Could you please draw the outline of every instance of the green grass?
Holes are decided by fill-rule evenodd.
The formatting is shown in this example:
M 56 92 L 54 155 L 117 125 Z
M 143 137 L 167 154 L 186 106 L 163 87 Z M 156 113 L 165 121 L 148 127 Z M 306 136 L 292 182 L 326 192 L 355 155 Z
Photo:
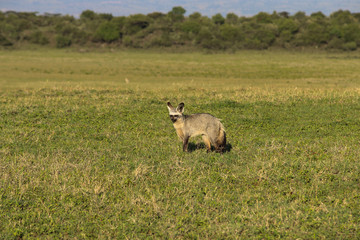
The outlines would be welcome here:
M 0 85 L 2 89 L 35 88 L 45 87 L 49 88 L 56 87 L 90 87 L 148 89 L 177 89 L 186 87 L 232 89 L 242 87 L 277 87 L 325 88 L 344 88 L 359 87 L 360 83 L 359 75 L 360 57 L 358 52 L 346 53 L 328 53 L 324 52 L 306 53 L 275 51 L 246 51 L 235 54 L 210 54 L 196 53 L 190 54 L 186 53 L 178 54 L 136 51 L 92 53 L 80 53 L 68 51 L 42 50 L 35 51 L 0 51 Z M 130 87 L 125 84 L 125 77 L 131 82 Z
M 175 239 L 271 239 L 275 238 L 296 239 L 360 239 L 360 110 L 360 63 L 358 53 L 248 52 L 208 55 L 199 53 L 187 54 L 144 52 L 82 53 L 40 50 L 42 51 L 0 51 L 0 85 L 0 239 L 54 239 L 81 239 L 85 238 L 120 239 L 164 238 Z M 166 104 L 169 99 L 174 104 L 185 101 L 185 113 L 208 112 L 223 120 L 231 150 L 223 154 L 207 153 L 199 138 L 191 139 L 193 152 L 184 154 L 168 116 Z

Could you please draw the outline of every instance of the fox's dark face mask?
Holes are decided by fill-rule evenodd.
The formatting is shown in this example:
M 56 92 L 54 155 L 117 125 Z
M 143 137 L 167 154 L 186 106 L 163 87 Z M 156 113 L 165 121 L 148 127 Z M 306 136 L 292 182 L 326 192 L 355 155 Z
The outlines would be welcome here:
M 170 115 L 170 118 L 173 123 L 174 123 L 178 120 L 180 116 L 178 115 Z

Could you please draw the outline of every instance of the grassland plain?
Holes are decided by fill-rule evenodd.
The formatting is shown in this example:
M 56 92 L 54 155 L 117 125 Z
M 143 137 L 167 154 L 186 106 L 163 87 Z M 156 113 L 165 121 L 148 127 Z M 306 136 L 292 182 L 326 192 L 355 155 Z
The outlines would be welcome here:
M 167 53 L 128 51 L 124 52 L 82 53 L 60 50 L 40 51 L 0 51 L 0 58 L 0 219 L 0 239 L 7 239 L 93 239 L 128 239 L 159 238 L 182 239 L 360 239 L 360 68 L 359 53 L 312 53 L 267 51 L 259 52 L 244 51 L 235 54 Z M 173 104 L 185 101 L 185 113 L 208 112 L 220 118 L 226 127 L 230 151 L 223 154 L 207 153 L 200 139 L 192 139 L 191 153 L 184 153 L 167 114 L 166 103 L 169 99 Z

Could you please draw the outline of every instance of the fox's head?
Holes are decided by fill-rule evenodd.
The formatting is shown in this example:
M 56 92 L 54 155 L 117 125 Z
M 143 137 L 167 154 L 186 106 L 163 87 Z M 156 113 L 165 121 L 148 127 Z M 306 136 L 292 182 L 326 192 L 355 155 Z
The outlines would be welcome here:
M 167 105 L 168 108 L 171 121 L 174 123 L 179 119 L 183 117 L 184 105 L 184 103 L 180 103 L 176 109 L 172 106 L 170 102 L 168 102 Z

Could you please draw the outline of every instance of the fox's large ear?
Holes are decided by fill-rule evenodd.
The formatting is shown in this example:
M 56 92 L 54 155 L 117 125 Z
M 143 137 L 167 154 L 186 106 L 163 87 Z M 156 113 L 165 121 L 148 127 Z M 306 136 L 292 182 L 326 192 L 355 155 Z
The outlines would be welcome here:
M 183 113 L 184 109 L 184 103 L 183 102 L 179 104 L 176 110 L 181 113 Z
M 167 106 L 169 111 L 174 111 L 175 110 L 173 106 L 172 106 L 170 102 L 167 102 Z

